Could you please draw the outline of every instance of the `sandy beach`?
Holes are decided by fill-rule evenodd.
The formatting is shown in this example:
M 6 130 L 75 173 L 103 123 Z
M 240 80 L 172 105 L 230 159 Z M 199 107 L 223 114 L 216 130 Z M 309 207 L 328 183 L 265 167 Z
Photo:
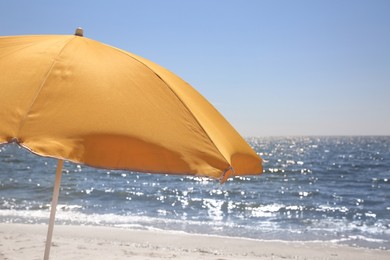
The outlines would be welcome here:
M 309 242 L 290 242 L 266 241 L 187 234 L 174 232 L 131 230 L 117 228 L 80 226 L 66 226 L 56 225 L 54 231 L 53 243 L 51 251 L 51 259 L 147 259 L 213 259 L 217 260 L 240 259 L 360 259 L 390 259 L 390 251 L 366 249 L 336 245 L 331 243 Z M 47 227 L 43 225 L 13 224 L 0 224 L 0 260 L 27 259 L 43 259 L 44 245 Z

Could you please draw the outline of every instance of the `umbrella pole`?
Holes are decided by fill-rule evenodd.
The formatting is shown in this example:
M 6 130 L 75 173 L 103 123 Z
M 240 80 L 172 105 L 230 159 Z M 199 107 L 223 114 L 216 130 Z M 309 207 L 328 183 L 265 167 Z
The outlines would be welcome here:
M 49 258 L 50 251 L 52 239 L 56 210 L 57 205 L 58 201 L 60 186 L 62 171 L 63 164 L 63 160 L 59 159 L 58 162 L 56 173 L 55 183 L 54 185 L 52 201 L 51 206 L 51 210 L 49 224 L 46 241 L 44 260 L 48 260 Z

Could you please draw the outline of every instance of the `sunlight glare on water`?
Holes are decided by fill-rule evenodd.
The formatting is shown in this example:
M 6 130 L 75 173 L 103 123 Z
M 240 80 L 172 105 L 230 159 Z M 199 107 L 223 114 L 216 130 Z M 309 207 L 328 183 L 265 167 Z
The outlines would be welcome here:
M 165 229 L 189 232 L 263 239 L 296 240 L 323 240 L 379 248 L 390 248 L 390 137 L 282 137 L 278 138 L 251 138 L 247 141 L 264 160 L 264 174 L 260 176 L 241 176 L 232 178 L 222 186 L 218 181 L 200 177 L 160 175 L 98 169 L 66 162 L 64 166 L 58 210 L 56 221 L 63 224 L 103 225 L 142 229 Z M 47 223 L 56 163 L 54 159 L 38 157 L 12 144 L 0 146 L 0 221 L 16 223 Z

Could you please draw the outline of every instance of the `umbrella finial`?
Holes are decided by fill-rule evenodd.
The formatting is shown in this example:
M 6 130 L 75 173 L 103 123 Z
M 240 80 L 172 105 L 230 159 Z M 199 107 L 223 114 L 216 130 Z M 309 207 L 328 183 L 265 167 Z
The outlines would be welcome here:
M 80 27 L 78 27 L 75 32 L 75 35 L 78 36 L 79 36 L 83 37 L 83 33 L 84 33 L 82 28 Z

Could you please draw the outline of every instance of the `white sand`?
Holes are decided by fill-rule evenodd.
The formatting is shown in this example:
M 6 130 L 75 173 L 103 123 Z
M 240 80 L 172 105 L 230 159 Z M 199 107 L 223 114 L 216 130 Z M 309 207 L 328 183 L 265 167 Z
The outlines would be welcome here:
M 96 260 L 121 259 L 210 259 L 218 260 L 261 259 L 351 259 L 355 260 L 362 259 L 390 259 L 390 250 L 373 250 L 341 246 L 330 243 L 310 242 L 279 242 L 196 235 L 180 233 L 156 231 L 138 231 L 115 228 L 101 227 L 71 226 L 62 226 L 58 225 L 54 227 L 53 244 L 51 250 L 51 259 L 92 259 Z M 47 225 L 0 224 L 0 259 L 43 259 Z

